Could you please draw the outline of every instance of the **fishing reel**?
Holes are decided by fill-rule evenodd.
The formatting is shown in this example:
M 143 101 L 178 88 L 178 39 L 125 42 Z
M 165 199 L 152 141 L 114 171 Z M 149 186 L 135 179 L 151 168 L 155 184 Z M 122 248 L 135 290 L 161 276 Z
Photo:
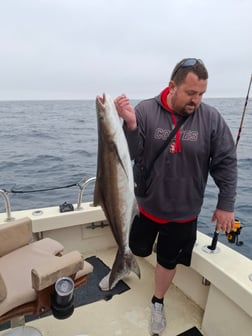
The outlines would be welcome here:
M 229 243 L 234 243 L 238 246 L 244 245 L 242 241 L 239 241 L 239 236 L 241 232 L 242 227 L 240 221 L 237 219 L 235 219 L 234 224 L 234 226 L 232 230 L 228 233 L 226 233 L 227 238 Z

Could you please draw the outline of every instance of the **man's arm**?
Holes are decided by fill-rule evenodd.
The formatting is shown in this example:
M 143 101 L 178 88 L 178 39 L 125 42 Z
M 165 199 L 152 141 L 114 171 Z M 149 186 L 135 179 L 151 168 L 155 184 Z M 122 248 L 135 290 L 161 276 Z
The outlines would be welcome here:
M 231 132 L 223 118 L 220 118 L 216 132 L 212 142 L 212 156 L 210 168 L 210 173 L 219 189 L 218 201 L 216 208 L 212 217 L 212 221 L 216 221 L 216 227 L 217 231 L 230 232 L 234 225 L 234 210 L 237 182 L 237 164 L 236 149 Z

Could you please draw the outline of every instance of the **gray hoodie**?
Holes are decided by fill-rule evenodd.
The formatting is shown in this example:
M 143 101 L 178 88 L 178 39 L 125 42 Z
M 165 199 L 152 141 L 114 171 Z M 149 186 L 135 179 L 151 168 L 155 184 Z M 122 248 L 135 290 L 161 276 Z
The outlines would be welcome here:
M 236 149 L 231 132 L 223 118 L 215 108 L 201 102 L 200 107 L 185 121 L 180 130 L 180 136 L 181 152 L 174 152 L 175 137 L 159 157 L 155 163 L 147 181 L 146 197 L 139 197 L 138 201 L 140 208 L 157 217 L 164 219 L 177 221 L 190 219 L 199 215 L 203 201 L 208 176 L 210 172 L 219 190 L 217 208 L 228 211 L 234 211 L 237 179 L 237 170 Z M 164 141 L 168 136 L 174 126 L 171 113 L 163 106 L 160 96 L 140 102 L 135 108 L 138 126 L 137 130 L 131 132 L 124 127 L 126 137 L 128 142 L 131 158 L 141 162 L 147 169 L 150 165 L 152 160 Z M 175 114 L 177 120 L 181 117 Z

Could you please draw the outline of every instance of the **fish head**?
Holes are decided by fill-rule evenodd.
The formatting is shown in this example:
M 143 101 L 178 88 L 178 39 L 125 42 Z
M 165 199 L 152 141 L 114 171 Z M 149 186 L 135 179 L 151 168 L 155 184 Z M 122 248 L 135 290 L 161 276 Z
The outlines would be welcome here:
M 119 119 L 120 119 L 115 107 L 114 103 L 112 99 L 108 94 L 105 93 L 101 96 L 97 96 L 96 99 L 96 105 L 97 117 L 98 125 L 100 136 L 103 134 L 106 138 L 112 140 L 112 138 L 114 138 L 118 125 Z
M 105 117 L 108 117 L 108 112 L 106 112 L 112 110 L 116 107 L 114 107 L 114 103 L 112 99 L 108 94 L 104 93 L 103 94 L 102 96 L 97 96 L 96 99 L 96 108 L 98 117 L 102 119 Z

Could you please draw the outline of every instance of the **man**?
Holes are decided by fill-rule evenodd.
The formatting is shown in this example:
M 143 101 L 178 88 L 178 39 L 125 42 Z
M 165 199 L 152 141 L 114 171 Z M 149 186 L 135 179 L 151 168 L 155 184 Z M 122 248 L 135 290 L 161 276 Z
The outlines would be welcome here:
M 157 97 L 140 102 L 134 110 L 125 94 L 115 98 L 115 103 L 118 113 L 124 120 L 124 127 L 132 159 L 141 163 L 148 168 L 159 149 L 179 119 L 187 117 L 183 124 L 167 147 L 157 159 L 147 180 L 146 196 L 137 198 L 141 215 L 133 221 L 130 237 L 130 246 L 134 254 L 144 257 L 150 254 L 157 236 L 157 263 L 155 271 L 155 287 L 151 305 L 151 319 L 150 326 L 152 334 L 160 335 L 165 328 L 166 322 L 164 307 L 164 296 L 170 285 L 175 274 L 177 263 L 190 267 L 192 251 L 196 238 L 197 220 L 203 201 L 208 175 L 210 173 L 219 189 L 217 204 L 211 220 L 216 222 L 216 229 L 225 232 L 230 232 L 234 224 L 234 206 L 236 191 L 237 173 L 236 150 L 232 135 L 225 121 L 216 109 L 202 102 L 202 98 L 207 88 L 208 72 L 201 60 L 193 58 L 187 58 L 179 62 L 173 70 L 169 84 Z

